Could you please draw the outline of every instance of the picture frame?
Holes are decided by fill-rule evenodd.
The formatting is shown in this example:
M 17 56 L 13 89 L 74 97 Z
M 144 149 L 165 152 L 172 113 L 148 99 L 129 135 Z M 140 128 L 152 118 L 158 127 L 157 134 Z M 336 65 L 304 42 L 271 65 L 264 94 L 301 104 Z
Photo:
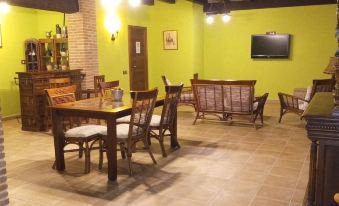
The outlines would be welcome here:
M 2 48 L 2 38 L 1 27 L 1 23 L 0 25 L 0 48 Z
M 178 50 L 178 32 L 175 30 L 167 30 L 163 32 L 163 44 L 164 50 Z

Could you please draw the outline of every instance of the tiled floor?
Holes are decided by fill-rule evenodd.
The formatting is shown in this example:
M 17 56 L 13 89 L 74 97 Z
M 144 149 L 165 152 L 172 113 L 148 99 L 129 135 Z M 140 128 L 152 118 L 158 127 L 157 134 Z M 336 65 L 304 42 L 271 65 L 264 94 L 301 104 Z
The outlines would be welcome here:
M 182 148 L 176 151 L 170 151 L 167 141 L 169 155 L 166 159 L 161 157 L 158 144 L 152 144 L 159 165 L 154 166 L 146 153 L 140 152 L 133 154 L 134 168 L 134 177 L 128 177 L 126 160 L 118 159 L 118 182 L 107 182 L 107 166 L 101 171 L 97 170 L 98 157 L 97 152 L 92 152 L 92 167 L 91 174 L 83 175 L 83 159 L 78 159 L 76 154 L 66 154 L 66 171 L 60 174 L 51 168 L 53 163 L 53 139 L 51 135 L 44 133 L 22 132 L 19 123 L 15 120 L 4 122 L 5 130 L 5 146 L 8 175 L 9 192 L 11 205 L 37 206 L 42 205 L 153 205 L 174 205 L 179 206 L 183 205 L 262 206 L 300 206 L 303 200 L 308 176 L 308 142 L 303 122 L 296 115 L 287 115 L 283 120 L 283 124 L 277 124 L 279 109 L 278 104 L 270 103 L 266 106 L 265 117 L 265 127 L 255 130 L 252 126 L 206 121 L 198 121 L 197 125 L 192 125 L 194 114 L 192 109 L 188 107 L 181 107 L 179 113 L 179 138 Z

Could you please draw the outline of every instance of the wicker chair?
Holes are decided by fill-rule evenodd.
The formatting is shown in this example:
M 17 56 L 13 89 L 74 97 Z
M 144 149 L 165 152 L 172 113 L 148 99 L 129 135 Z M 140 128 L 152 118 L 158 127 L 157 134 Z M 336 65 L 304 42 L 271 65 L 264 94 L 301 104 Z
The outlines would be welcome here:
M 144 147 L 148 152 L 154 164 L 156 164 L 156 161 L 153 155 L 147 140 L 149 132 L 149 128 L 155 105 L 158 92 L 159 90 L 155 89 L 150 91 L 141 91 L 131 92 L 132 101 L 132 108 L 131 115 L 126 117 L 128 121 L 118 121 L 117 126 L 117 143 L 120 147 L 122 154 L 123 159 L 127 153 L 127 155 L 129 174 L 132 175 L 132 164 L 131 160 L 132 156 L 132 152 L 135 150 L 135 146 L 137 142 L 141 141 L 144 143 Z M 103 153 L 104 149 L 100 152 Z M 101 166 L 102 162 L 98 165 Z
M 112 89 L 116 87 L 119 87 L 119 82 L 117 79 L 117 81 L 101 82 L 99 82 L 99 88 L 101 95 L 101 96 L 105 97 L 103 96 L 111 96 L 110 91 Z
M 79 157 L 80 159 L 85 152 L 85 167 L 84 172 L 85 174 L 90 172 L 90 154 L 91 150 L 95 149 L 99 149 L 102 147 L 101 143 L 102 143 L 101 139 L 102 135 L 106 133 L 108 127 L 97 125 L 87 125 L 83 126 L 80 126 L 72 128 L 68 130 L 64 133 L 64 147 L 70 144 L 76 144 L 80 149 L 64 149 L 64 153 L 69 152 L 79 152 Z M 49 99 L 50 105 L 54 105 L 76 101 L 75 96 L 76 86 L 74 85 L 72 86 L 64 87 L 49 89 L 46 90 L 46 93 Z M 94 147 L 94 143 L 99 141 L 99 147 Z M 53 168 L 56 167 L 54 163 Z M 85 147 L 83 146 L 85 143 Z M 102 157 L 99 158 L 102 159 Z
M 183 87 L 183 85 L 178 85 L 180 86 L 165 86 L 166 95 L 164 105 L 162 111 L 161 116 L 157 115 L 153 115 L 152 118 L 150 125 L 150 136 L 148 137 L 153 137 L 157 139 L 158 140 L 161 147 L 163 157 L 167 156 L 164 146 L 164 136 L 171 136 L 173 133 L 173 124 L 177 109 L 177 105 L 179 101 L 181 92 Z M 166 131 L 169 131 L 169 134 L 166 134 Z
M 179 103 L 182 105 L 189 105 L 194 107 L 195 109 L 196 103 L 196 102 L 194 98 L 193 89 L 192 91 L 192 86 L 188 86 L 190 87 L 183 87 L 180 98 Z M 170 86 L 172 82 L 163 75 L 162 78 L 163 81 L 165 86 Z M 198 73 L 194 73 L 193 75 L 193 79 L 196 80 L 198 79 Z
M 293 113 L 298 115 L 301 116 L 306 108 L 307 108 L 308 104 L 316 93 L 319 92 L 332 92 L 334 88 L 335 83 L 335 79 L 319 79 L 317 80 L 313 80 L 313 85 L 306 90 L 308 90 L 305 97 L 303 98 L 297 97 L 297 96 L 279 92 L 278 94 L 280 103 L 280 112 L 279 123 L 281 123 L 282 117 L 287 113 Z
M 99 93 L 101 93 L 100 87 L 100 83 L 103 82 L 105 82 L 105 75 L 96 75 L 98 76 L 94 76 L 94 87 L 95 97 L 97 97 Z

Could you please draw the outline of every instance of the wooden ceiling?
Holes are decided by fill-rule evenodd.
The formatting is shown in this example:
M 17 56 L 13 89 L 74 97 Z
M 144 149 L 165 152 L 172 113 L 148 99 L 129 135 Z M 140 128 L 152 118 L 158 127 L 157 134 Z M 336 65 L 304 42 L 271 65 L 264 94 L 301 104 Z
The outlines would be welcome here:
M 204 12 L 211 13 L 223 13 L 227 11 L 239 10 L 243 10 L 265 8 L 289 7 L 296 6 L 312 5 L 331 4 L 335 4 L 337 0 L 188 0 L 198 4 L 202 4 Z M 7 0 L 8 3 L 12 5 L 46 10 L 57 11 L 67 13 L 73 13 L 79 11 L 79 5 L 78 0 Z M 149 5 L 154 5 L 154 0 L 142 0 L 144 4 Z M 173 4 L 175 4 L 177 0 L 159 0 L 161 1 Z

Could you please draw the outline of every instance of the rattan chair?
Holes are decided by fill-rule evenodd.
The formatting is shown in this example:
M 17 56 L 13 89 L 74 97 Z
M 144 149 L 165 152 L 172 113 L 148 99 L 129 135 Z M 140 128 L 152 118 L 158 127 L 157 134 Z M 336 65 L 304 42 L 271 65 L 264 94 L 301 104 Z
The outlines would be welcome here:
M 150 136 L 148 137 L 153 137 L 157 139 L 158 140 L 161 147 L 163 157 L 167 156 L 164 145 L 164 137 L 166 136 L 170 136 L 174 134 L 174 125 L 173 125 L 177 109 L 177 105 L 180 98 L 181 90 L 182 92 L 183 85 L 178 85 L 180 86 L 165 86 L 166 95 L 163 106 L 161 116 L 157 115 L 153 115 L 152 118 L 150 125 Z M 166 131 L 170 132 L 168 133 L 170 134 L 166 134 Z
M 190 87 L 183 87 L 179 101 L 180 104 L 182 105 L 186 105 L 193 106 L 194 108 L 196 107 L 196 103 L 193 92 L 192 87 L 193 86 L 188 86 Z M 165 86 L 169 86 L 172 85 L 171 81 L 168 79 L 163 74 L 162 79 Z M 194 73 L 193 76 L 193 80 L 197 80 L 198 78 L 198 73 Z
M 101 95 L 101 96 L 105 97 L 103 96 L 111 96 L 110 91 L 112 89 L 116 87 L 119 87 L 119 82 L 117 79 L 117 81 L 101 82 L 99 82 L 99 88 Z
M 285 114 L 289 113 L 293 113 L 298 115 L 301 116 L 307 107 L 309 103 L 313 97 L 317 92 L 332 92 L 334 88 L 335 83 L 335 79 L 315 79 L 317 80 L 313 80 L 313 83 L 312 87 L 309 87 L 305 97 L 303 98 L 297 97 L 297 96 L 279 92 L 278 95 L 280 103 L 280 112 L 279 123 L 281 123 L 282 118 Z
M 143 91 L 131 92 L 132 104 L 132 108 L 131 115 L 127 117 L 127 121 L 121 121 L 117 123 L 117 144 L 120 146 L 123 159 L 127 154 L 128 166 L 129 174 L 132 175 L 132 163 L 131 159 L 132 157 L 132 153 L 135 149 L 136 142 L 142 141 L 144 143 L 144 147 L 148 152 L 154 164 L 156 164 L 156 161 L 153 155 L 147 140 L 149 132 L 149 128 L 155 105 L 158 92 L 159 90 L 155 89 L 150 91 Z M 100 151 L 104 153 L 104 150 Z M 102 165 L 102 162 L 99 163 Z
M 64 149 L 63 151 L 64 153 L 69 152 L 79 152 L 79 159 L 85 154 L 85 167 L 84 172 L 85 174 L 90 172 L 90 154 L 91 150 L 95 149 L 99 149 L 102 147 L 101 142 L 102 134 L 105 134 L 107 130 L 107 126 L 93 125 L 83 125 L 85 126 L 80 126 L 69 129 L 64 133 L 64 147 L 71 144 L 75 144 L 80 148 L 76 149 Z M 76 101 L 75 96 L 76 86 L 75 85 L 71 86 L 49 89 L 46 90 L 47 97 L 48 95 L 50 105 L 53 106 L 64 103 L 72 102 Z M 99 147 L 94 147 L 95 142 L 99 141 Z M 98 158 L 102 159 L 102 155 Z M 53 168 L 56 167 L 54 163 Z

